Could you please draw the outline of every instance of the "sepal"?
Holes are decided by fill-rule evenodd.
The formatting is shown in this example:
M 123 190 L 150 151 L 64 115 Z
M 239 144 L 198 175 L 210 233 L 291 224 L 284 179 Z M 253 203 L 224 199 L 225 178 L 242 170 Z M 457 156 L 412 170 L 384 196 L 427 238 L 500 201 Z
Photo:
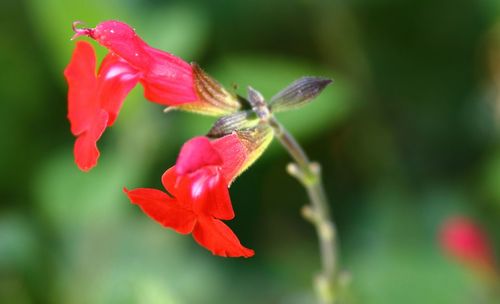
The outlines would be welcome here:
M 235 133 L 238 137 L 245 147 L 248 153 L 247 157 L 244 163 L 235 177 L 240 175 L 242 173 L 256 161 L 263 153 L 272 141 L 274 133 L 271 127 L 264 123 L 261 123 L 256 126 L 252 128 L 235 131 Z
M 324 88 L 334 81 L 331 79 L 320 77 L 313 77 L 309 76 L 307 77 L 303 77 L 295 81 L 271 98 L 269 105 L 272 112 L 281 112 L 296 109 L 308 103 L 322 92 Z
M 220 137 L 231 133 L 234 131 L 242 129 L 247 129 L 253 127 L 258 123 L 258 119 L 256 115 L 253 111 L 248 110 L 246 111 L 241 111 L 230 115 L 224 116 L 218 119 L 207 134 L 207 136 L 212 137 Z
M 195 90 L 199 98 L 196 102 L 179 105 L 174 107 L 179 109 L 206 115 L 217 116 L 221 116 L 231 114 L 237 112 L 242 106 L 238 97 L 228 92 L 221 84 L 211 77 L 200 68 L 198 64 L 194 63 L 191 63 L 193 73 Z

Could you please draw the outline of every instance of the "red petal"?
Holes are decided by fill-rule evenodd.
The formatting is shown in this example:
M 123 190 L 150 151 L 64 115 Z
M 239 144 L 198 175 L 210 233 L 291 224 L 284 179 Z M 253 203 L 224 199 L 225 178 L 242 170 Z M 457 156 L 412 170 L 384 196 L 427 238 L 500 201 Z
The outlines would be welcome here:
M 162 183 L 164 187 L 172 196 L 177 197 L 178 195 L 176 188 L 177 186 L 177 177 L 178 177 L 175 171 L 175 166 L 174 166 L 166 170 L 165 172 L 162 176 Z
M 173 55 L 153 48 L 146 44 L 135 32 L 131 27 L 124 23 L 116 21 L 106 21 L 99 24 L 95 29 L 89 30 L 90 36 L 95 39 L 102 45 L 125 60 L 131 65 L 142 72 L 141 82 L 145 89 L 145 95 L 147 99 L 165 105 L 178 105 L 199 100 L 195 91 L 193 73 L 191 66 L 188 63 Z
M 75 162 L 82 171 L 88 171 L 95 166 L 100 153 L 99 152 L 96 145 L 97 140 L 100 138 L 106 127 L 108 120 L 108 114 L 101 110 L 97 116 L 93 117 L 90 128 L 78 136 L 75 142 L 74 149 Z
M 98 109 L 98 102 L 95 97 L 97 85 L 95 70 L 95 56 L 93 48 L 90 43 L 83 41 L 78 41 L 70 61 L 64 72 L 69 87 L 68 94 L 68 115 L 71 125 L 71 132 L 76 136 L 88 129 L 95 113 Z
M 226 257 L 250 257 L 254 255 L 254 251 L 243 246 L 242 246 L 237 237 L 229 227 L 219 220 L 206 217 L 200 217 L 193 231 L 193 236 L 198 243 L 209 250 L 215 255 Z
M 215 140 L 211 143 L 213 147 L 223 159 L 222 172 L 226 181 L 231 182 L 240 172 L 246 161 L 248 157 L 248 152 L 244 145 L 236 134 L 231 134 Z
M 146 188 L 138 188 L 140 189 L 131 190 L 123 189 L 129 198 L 134 204 L 138 204 L 143 211 L 145 213 L 154 220 L 166 227 L 173 229 L 179 233 L 184 234 L 190 233 L 193 229 L 196 222 L 196 215 L 191 211 L 178 204 L 176 200 L 170 197 L 165 193 L 159 190 Z
M 96 144 L 107 126 L 112 125 L 119 111 L 125 97 L 136 84 L 139 76 L 137 71 L 116 55 L 108 54 L 105 58 L 100 68 L 99 75 L 95 76 L 95 55 L 92 46 L 86 42 L 80 40 L 77 44 L 71 60 L 64 72 L 69 86 L 68 101 L 68 117 L 70 121 L 72 134 L 78 137 L 75 143 L 75 161 L 82 170 L 86 171 L 91 169 L 97 162 L 99 154 Z
M 222 161 L 221 157 L 217 151 L 212 146 L 209 140 L 205 137 L 195 137 L 184 144 L 179 154 L 176 164 L 176 173 L 179 175 L 183 175 L 191 173 L 206 166 L 215 166 L 222 165 Z
M 162 182 L 165 188 L 170 193 L 177 199 L 180 204 L 200 215 L 207 215 L 226 220 L 234 219 L 234 213 L 230 199 L 227 184 L 219 172 L 214 168 L 209 168 L 201 169 L 194 173 L 188 175 L 178 176 L 175 172 L 175 166 L 165 172 L 162 178 Z
M 175 166 L 173 166 L 164 173 L 162 177 L 162 183 L 164 187 L 172 196 L 176 198 L 179 203 L 183 205 L 187 208 L 191 210 L 193 209 L 192 204 L 193 203 L 190 194 L 191 184 L 191 180 L 186 176 L 178 176 L 175 169 Z
M 235 218 L 229 194 L 227 183 L 219 170 L 212 167 L 199 170 L 195 173 L 189 175 L 189 181 L 190 179 L 189 190 L 190 199 L 192 202 L 194 211 L 198 214 L 201 215 L 211 216 L 219 219 L 228 220 Z
M 138 71 L 131 67 L 131 66 L 118 56 L 110 53 L 104 59 L 101 65 L 98 77 L 98 90 L 97 94 L 100 106 L 108 112 L 109 116 L 108 126 L 111 126 L 114 122 L 117 116 L 125 98 L 133 87 L 137 84 L 139 77 Z
M 163 67 L 158 68 L 157 73 L 150 72 L 145 74 L 141 81 L 144 88 L 144 94 L 145 98 L 153 102 L 167 106 L 174 106 L 189 103 L 197 102 L 199 99 L 194 89 L 194 85 L 192 73 L 190 71 L 189 73 L 176 71 L 178 68 L 174 66 L 169 67 L 164 65 Z

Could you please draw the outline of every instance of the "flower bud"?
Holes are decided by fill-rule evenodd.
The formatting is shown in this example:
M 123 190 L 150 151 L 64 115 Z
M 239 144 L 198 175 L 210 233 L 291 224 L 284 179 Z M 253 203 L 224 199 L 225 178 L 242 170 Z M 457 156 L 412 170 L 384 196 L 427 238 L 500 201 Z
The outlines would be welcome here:
M 273 97 L 271 98 L 270 105 L 272 112 L 280 112 L 295 109 L 306 104 L 320 94 L 326 86 L 333 82 L 331 79 L 319 77 L 302 77 L 292 83 Z
M 457 216 L 447 219 L 440 230 L 440 244 L 445 253 L 450 256 L 461 262 L 465 265 L 476 271 L 486 274 L 491 274 L 495 273 L 495 263 L 491 246 L 487 237 L 481 229 L 476 224 L 466 217 Z

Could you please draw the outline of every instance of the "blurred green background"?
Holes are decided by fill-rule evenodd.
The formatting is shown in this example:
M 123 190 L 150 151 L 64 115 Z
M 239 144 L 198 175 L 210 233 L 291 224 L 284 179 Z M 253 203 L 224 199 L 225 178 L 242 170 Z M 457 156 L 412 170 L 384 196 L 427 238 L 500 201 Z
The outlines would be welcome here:
M 500 2 L 496 0 L 422 1 L 370 0 L 185 1 L 137 0 L 118 1 L 5 0 L 0 1 L 1 46 L 0 117 L 0 170 L 0 303 L 313 303 L 311 277 L 319 268 L 316 234 L 311 226 L 300 217 L 299 209 L 308 201 L 304 190 L 284 171 L 289 157 L 276 142 L 256 164 L 235 182 L 230 190 L 237 218 L 229 223 L 244 244 L 257 252 L 252 259 L 226 259 L 213 256 L 190 238 L 160 227 L 141 213 L 122 193 L 122 187 L 161 187 L 160 175 L 173 164 L 181 144 L 191 137 L 205 133 L 213 120 L 186 113 L 162 113 L 160 106 L 145 101 L 138 86 L 127 99 L 115 126 L 105 133 L 99 144 L 102 153 L 98 166 L 89 173 L 80 173 L 72 159 L 73 140 L 66 117 L 66 85 L 62 73 L 73 49 L 71 22 L 81 20 L 92 26 L 103 20 L 116 19 L 129 23 L 151 45 L 197 63 L 228 88 L 238 83 L 241 95 L 249 83 L 268 97 L 301 75 L 331 76 L 336 81 L 314 102 L 298 112 L 280 114 L 279 118 L 299 139 L 313 158 L 323 163 L 325 183 L 340 234 L 342 267 L 350 272 L 349 303 L 480 303 L 486 299 L 485 284 L 466 268 L 442 255 L 436 236 L 442 221 L 452 214 L 465 214 L 479 222 L 499 249 L 500 239 Z M 106 51 L 98 48 L 101 57 Z

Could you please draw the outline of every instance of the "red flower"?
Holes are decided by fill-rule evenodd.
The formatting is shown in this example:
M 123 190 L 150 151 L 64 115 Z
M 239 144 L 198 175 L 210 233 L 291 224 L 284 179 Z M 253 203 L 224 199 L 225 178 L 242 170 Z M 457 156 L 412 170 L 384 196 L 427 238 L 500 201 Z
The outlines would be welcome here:
M 144 42 L 135 32 L 131 27 L 124 23 L 116 21 L 106 21 L 99 24 L 94 28 L 79 29 L 75 29 L 76 33 L 73 38 L 84 35 L 86 35 L 95 40 L 121 58 L 140 73 L 140 81 L 144 88 L 146 98 L 157 103 L 165 105 L 177 105 L 185 103 L 195 102 L 199 99 L 196 93 L 192 68 L 190 64 L 175 56 L 166 52 L 153 48 Z
M 111 51 L 103 60 L 97 76 L 95 70 L 95 55 L 92 46 L 85 42 L 78 42 L 71 60 L 64 73 L 69 86 L 68 101 L 68 117 L 71 123 L 71 131 L 77 138 L 74 151 L 76 162 L 80 169 L 88 171 L 96 164 L 99 154 L 96 144 L 106 127 L 112 125 L 127 94 L 139 82 L 143 85 L 145 97 L 149 100 L 164 105 L 171 106 L 210 115 L 219 115 L 231 113 L 240 107 L 238 101 L 198 68 L 168 53 L 150 47 L 126 24 L 115 21 L 104 21 L 94 28 L 76 29 L 74 23 L 75 37 L 86 35 L 94 39 Z
M 206 248 L 216 255 L 228 257 L 249 257 L 254 255 L 254 251 L 242 246 L 235 234 L 220 220 L 230 220 L 234 218 L 234 213 L 229 196 L 228 185 L 241 170 L 247 161 L 249 155 L 245 147 L 236 134 L 232 134 L 210 142 L 206 137 L 197 137 L 187 142 L 182 148 L 175 166 L 167 170 L 162 177 L 162 183 L 169 194 L 155 189 L 141 188 L 129 191 L 124 189 L 132 202 L 139 205 L 147 215 L 164 226 L 183 234 L 192 233 L 195 240 L 202 246 Z
M 469 219 L 464 217 L 454 217 L 447 219 L 440 231 L 440 242 L 443 249 L 447 254 L 455 258 L 476 270 L 488 273 L 495 272 L 495 264 L 492 249 L 487 237 L 479 227 Z

